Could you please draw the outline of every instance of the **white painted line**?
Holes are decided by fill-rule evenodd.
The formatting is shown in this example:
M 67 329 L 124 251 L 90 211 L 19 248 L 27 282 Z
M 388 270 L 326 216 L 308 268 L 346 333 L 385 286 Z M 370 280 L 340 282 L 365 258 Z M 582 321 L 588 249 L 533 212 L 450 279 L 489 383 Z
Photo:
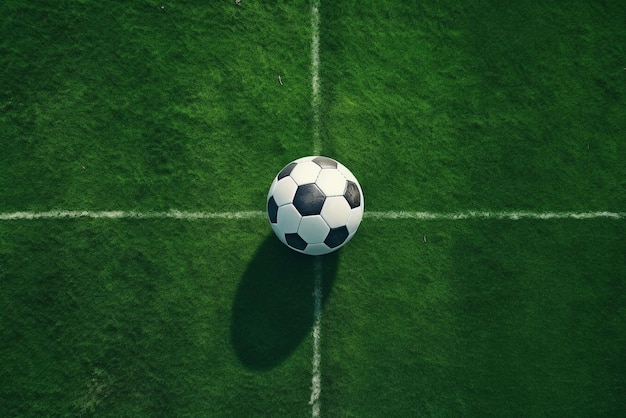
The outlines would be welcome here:
M 313 338 L 312 376 L 310 404 L 313 418 L 320 418 L 321 372 L 321 354 L 320 349 L 321 327 L 322 283 L 322 257 L 317 257 L 315 261 L 314 296 L 314 323 L 312 332 Z M 320 0 L 312 0 L 311 9 L 311 82 L 312 91 L 311 102 L 313 117 L 313 155 L 320 155 L 322 146 L 320 135 L 320 109 L 321 99 L 319 73 L 319 66 L 320 62 L 319 53 L 319 41 L 320 35 L 319 31 L 320 17 L 319 10 Z
M 264 218 L 268 215 L 263 211 L 216 212 L 190 212 L 186 211 L 172 210 L 165 212 L 148 212 L 126 211 L 87 211 L 55 210 L 57 211 L 35 212 L 24 212 L 0 213 L 0 220 L 26 220 L 49 219 L 76 219 L 81 218 L 104 219 L 184 219 L 192 220 L 199 219 L 245 219 Z
M 428 212 L 394 211 L 376 212 L 378 211 L 365 211 L 364 217 L 370 219 L 384 219 L 388 220 L 401 219 L 434 220 L 444 220 L 489 219 L 514 220 L 531 219 L 540 220 L 563 219 L 614 219 L 618 220 L 626 218 L 626 212 L 545 212 L 511 211 L 507 212 L 473 211 L 444 213 Z
M 320 394 L 322 391 L 322 374 L 320 366 L 321 362 L 320 344 L 322 311 L 322 257 L 316 257 L 315 262 L 315 288 L 313 292 L 313 299 L 314 303 L 313 314 L 313 358 L 312 363 L 313 369 L 311 373 L 311 399 L 308 401 L 311 406 L 311 416 L 314 418 L 319 418 L 320 414 Z M 320 0 L 312 0 L 311 7 L 311 107 L 313 110 L 313 155 L 319 155 L 322 151 L 322 143 L 320 137 L 320 104 L 322 100 L 320 92 L 320 80 L 319 76 L 320 58 L 320 14 L 319 10 L 320 4 Z
M 312 407 L 312 417 L 316 418 L 320 416 L 321 373 L 321 353 L 320 349 L 321 335 L 321 324 L 322 292 L 322 259 L 318 256 L 315 261 L 314 272 L 314 321 L 312 334 L 313 338 L 312 378 L 311 391 L 311 395 L 309 403 Z
M 319 66 L 320 62 L 319 53 L 319 38 L 320 40 L 319 25 L 320 20 L 319 7 L 320 3 L 319 0 L 313 0 L 311 10 L 311 29 L 312 33 L 311 46 L 311 65 L 312 95 L 311 102 L 313 113 L 313 155 L 319 155 L 321 151 L 320 126 L 320 109 L 321 99 L 319 73 Z
M 575 219 L 581 220 L 594 219 L 606 219 L 621 220 L 626 219 L 626 212 L 610 212 L 606 211 L 590 212 L 540 212 L 520 211 L 500 212 L 482 211 L 448 212 L 390 211 L 367 211 L 363 214 L 366 219 L 379 220 L 399 220 L 404 219 L 427 220 L 467 220 L 471 219 L 494 220 L 521 220 L 525 219 L 542 220 Z M 29 212 L 25 211 L 4 213 L 0 213 L 0 221 L 50 219 L 78 219 L 82 218 L 103 219 L 176 219 L 198 220 L 205 219 L 264 219 L 268 215 L 263 211 L 192 212 L 188 211 L 171 210 L 166 212 L 111 211 L 91 211 L 54 210 L 42 212 Z

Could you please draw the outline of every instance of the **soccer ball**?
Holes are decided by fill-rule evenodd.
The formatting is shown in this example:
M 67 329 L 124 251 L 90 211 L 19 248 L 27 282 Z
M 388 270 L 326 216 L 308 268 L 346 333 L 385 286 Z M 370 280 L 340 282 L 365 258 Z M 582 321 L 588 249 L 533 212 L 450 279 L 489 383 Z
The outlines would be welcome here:
M 285 166 L 274 179 L 270 187 L 267 199 L 267 212 L 269 221 L 274 232 L 281 241 L 293 250 L 309 255 L 322 255 L 335 251 L 347 243 L 352 238 L 360 224 L 364 211 L 364 199 L 360 184 L 352 173 L 340 163 L 328 157 L 316 156 L 299 158 Z

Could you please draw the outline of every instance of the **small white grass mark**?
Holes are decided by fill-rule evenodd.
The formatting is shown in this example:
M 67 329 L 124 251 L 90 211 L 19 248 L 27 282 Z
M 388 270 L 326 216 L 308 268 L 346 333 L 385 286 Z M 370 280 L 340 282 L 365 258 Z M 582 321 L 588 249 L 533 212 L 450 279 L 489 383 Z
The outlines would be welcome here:
M 281 86 L 285 85 L 284 84 L 282 78 L 280 74 L 278 74 L 278 80 Z
M 320 411 L 321 378 L 321 354 L 320 350 L 321 330 L 322 285 L 322 259 L 318 256 L 315 261 L 314 268 L 314 290 L 313 294 L 314 300 L 314 321 L 312 334 L 313 338 L 312 378 L 311 389 L 311 395 L 309 403 L 312 407 L 312 417 L 320 417 Z
M 312 33 L 311 46 L 311 68 L 312 90 L 312 97 L 311 101 L 313 112 L 313 154 L 318 156 L 321 151 L 320 128 L 320 110 L 321 98 L 320 91 L 319 68 L 320 61 L 319 54 L 319 42 L 320 38 L 319 27 L 320 18 L 319 9 L 320 0 L 313 0 L 311 10 L 311 29 Z

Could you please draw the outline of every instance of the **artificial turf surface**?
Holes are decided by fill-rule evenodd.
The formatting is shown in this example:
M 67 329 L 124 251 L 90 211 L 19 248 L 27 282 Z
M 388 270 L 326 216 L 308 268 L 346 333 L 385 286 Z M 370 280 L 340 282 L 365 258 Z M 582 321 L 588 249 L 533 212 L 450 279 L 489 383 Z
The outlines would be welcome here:
M 456 211 L 472 210 L 585 211 L 624 211 L 626 207 L 626 91 L 626 5 L 622 2 L 506 3 L 340 1 L 320 4 L 321 152 L 346 164 L 362 183 L 367 215 L 355 239 L 337 254 L 323 259 L 322 370 L 322 416 L 619 416 L 626 408 L 626 227 L 623 220 L 483 220 L 437 221 L 368 219 L 367 210 Z M 0 3 L 0 47 L 2 83 L 0 90 L 0 211 L 97 210 L 161 210 L 224 211 L 262 210 L 271 179 L 288 161 L 312 153 L 310 2 L 178 2 L 27 2 L 11 0 Z M 264 219 L 210 220 L 48 220 L 0 222 L 0 416 L 100 415 L 109 416 L 310 416 L 313 303 L 313 260 L 291 253 L 274 238 Z

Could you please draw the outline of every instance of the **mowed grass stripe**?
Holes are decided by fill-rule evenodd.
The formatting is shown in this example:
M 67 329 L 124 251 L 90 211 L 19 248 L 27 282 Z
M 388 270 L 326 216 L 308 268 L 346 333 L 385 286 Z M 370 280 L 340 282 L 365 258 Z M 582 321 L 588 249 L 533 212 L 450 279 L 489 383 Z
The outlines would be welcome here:
M 58 210 L 42 212 L 29 212 L 25 211 L 6 213 L 0 213 L 0 220 L 7 221 L 47 219 L 77 219 L 81 218 L 104 219 L 185 219 L 189 220 L 202 219 L 260 219 L 266 217 L 266 213 L 262 211 L 240 211 L 212 212 L 171 210 L 166 212 L 110 211 L 85 211 Z M 543 220 L 576 219 L 582 220 L 589 219 L 605 219 L 622 220 L 626 218 L 626 212 L 610 212 L 606 211 L 594 212 L 541 212 L 519 211 L 498 212 L 492 211 L 439 212 L 401 211 L 371 211 L 364 214 L 366 219 L 392 220 L 403 219 L 430 220 L 468 220 L 473 219 L 496 220 L 517 220 L 528 219 Z

